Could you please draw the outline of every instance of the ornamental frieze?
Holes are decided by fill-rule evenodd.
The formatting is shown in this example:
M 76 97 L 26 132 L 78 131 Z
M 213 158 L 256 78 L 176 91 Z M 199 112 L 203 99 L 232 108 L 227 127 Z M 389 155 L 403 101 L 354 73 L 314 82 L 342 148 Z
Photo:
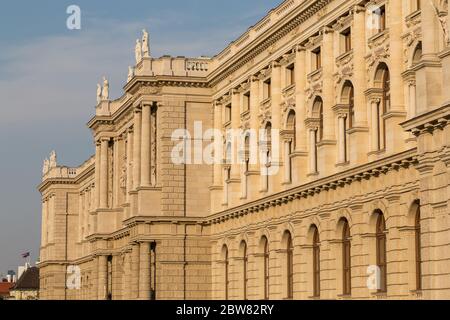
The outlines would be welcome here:
M 352 77 L 353 77 L 354 72 L 354 68 L 353 57 L 354 56 L 353 51 L 351 51 L 341 56 L 336 59 L 336 67 L 337 71 L 334 75 L 335 83 L 335 91 L 337 94 L 338 90 L 337 89 L 344 79 L 348 79 Z
M 405 64 L 409 66 L 412 65 L 411 56 L 412 58 L 412 52 L 415 48 L 416 44 L 420 42 L 422 39 L 422 32 L 421 27 L 417 27 L 413 29 L 412 29 L 406 34 L 405 34 L 403 38 L 404 42 L 404 60 Z
M 386 44 L 373 50 L 372 51 L 366 58 L 367 70 L 367 74 L 372 74 L 372 71 L 381 61 L 386 60 L 390 57 L 390 53 L 389 49 L 390 47 L 389 43 L 386 43 Z M 368 82 L 372 81 L 371 80 L 369 76 L 368 78 Z
M 323 75 L 322 69 L 321 69 L 314 72 L 312 74 L 308 75 L 308 81 L 309 85 L 307 89 L 305 91 L 308 101 L 309 100 L 318 95 L 321 95 L 322 91 L 323 84 L 322 81 L 322 73 Z

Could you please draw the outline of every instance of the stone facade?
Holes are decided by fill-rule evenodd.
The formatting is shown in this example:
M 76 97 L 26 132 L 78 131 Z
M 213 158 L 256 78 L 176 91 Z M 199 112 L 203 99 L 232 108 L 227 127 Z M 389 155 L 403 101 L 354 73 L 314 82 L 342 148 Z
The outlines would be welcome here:
M 101 99 L 88 126 L 92 130 L 96 148 L 95 155 L 77 169 L 49 164 L 39 189 L 42 194 L 42 230 L 40 268 L 40 299 L 425 299 L 450 298 L 450 278 L 448 271 L 450 260 L 450 55 L 448 2 L 443 0 L 366 1 L 356 0 L 286 0 L 215 57 L 193 59 L 181 57 L 141 57 L 124 88 L 124 96 L 114 101 Z M 201 122 L 203 132 L 213 128 L 223 131 L 268 128 L 280 134 L 280 159 L 266 163 L 228 162 L 213 163 L 178 164 L 173 161 L 173 149 L 181 142 L 172 138 L 177 129 L 186 129 L 192 136 L 187 142 L 205 147 L 210 141 L 203 136 L 193 136 L 196 122 Z M 69 270 L 76 270 L 81 279 L 75 289 L 67 284 L 72 274 Z M 265 176 L 261 171 L 278 167 L 277 174 Z

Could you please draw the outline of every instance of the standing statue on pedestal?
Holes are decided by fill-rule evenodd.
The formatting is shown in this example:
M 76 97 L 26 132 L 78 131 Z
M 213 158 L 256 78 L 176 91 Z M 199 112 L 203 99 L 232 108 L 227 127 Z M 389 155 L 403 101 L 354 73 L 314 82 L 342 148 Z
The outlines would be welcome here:
M 131 81 L 132 77 L 133 79 L 134 73 L 134 68 L 131 66 L 129 66 L 128 69 L 128 75 L 127 82 Z
M 50 169 L 56 167 L 57 165 L 57 156 L 55 151 L 53 150 L 50 154 L 49 163 L 49 167 Z
M 136 64 L 138 64 L 142 59 L 142 47 L 139 39 L 137 39 L 136 42 L 135 50 L 135 54 Z
M 101 95 L 102 97 L 102 88 L 100 84 L 97 84 L 97 103 L 98 105 L 101 101 L 102 99 Z
M 103 78 L 103 85 L 102 96 L 102 100 L 108 100 L 109 98 L 109 83 L 105 76 Z
M 150 57 L 150 53 L 149 38 L 149 33 L 145 30 L 147 29 L 143 29 L 142 32 L 143 32 L 142 43 L 142 49 L 143 57 Z
M 42 170 L 43 176 L 47 174 L 49 170 L 49 160 L 46 158 L 43 163 L 43 172 Z

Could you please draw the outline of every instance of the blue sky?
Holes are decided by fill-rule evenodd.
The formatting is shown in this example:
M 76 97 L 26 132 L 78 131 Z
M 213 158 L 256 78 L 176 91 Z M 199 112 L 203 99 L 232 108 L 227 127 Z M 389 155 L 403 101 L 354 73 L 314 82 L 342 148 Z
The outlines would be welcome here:
M 58 152 L 58 163 L 70 166 L 77 166 L 89 157 L 94 150 L 90 132 L 85 125 L 94 113 L 96 85 L 104 74 L 110 79 L 112 98 L 120 97 L 127 74 L 127 67 L 133 63 L 135 39 L 141 37 L 140 30 L 145 27 L 150 31 L 150 43 L 153 56 L 170 55 L 196 56 L 217 54 L 227 45 L 281 2 L 281 0 L 230 0 L 226 1 L 210 0 L 169 1 L 149 0 L 111 1 L 51 0 L 29 1 L 17 0 L 3 3 L 0 12 L 0 147 L 2 151 L 0 166 L 0 274 L 23 263 L 20 253 L 31 251 L 33 261 L 37 260 L 40 238 L 41 211 L 40 196 L 35 187 L 40 183 L 42 160 L 54 149 Z M 70 32 L 66 27 L 66 8 L 73 4 L 80 6 L 82 14 L 82 30 Z

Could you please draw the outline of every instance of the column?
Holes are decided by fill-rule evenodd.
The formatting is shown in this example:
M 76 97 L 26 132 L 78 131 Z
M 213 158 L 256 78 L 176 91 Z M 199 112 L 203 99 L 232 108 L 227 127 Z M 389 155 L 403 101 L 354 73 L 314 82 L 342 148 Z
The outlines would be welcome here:
M 109 138 L 101 138 L 101 147 L 100 154 L 101 152 L 100 161 L 100 208 L 108 208 L 108 150 Z
M 258 187 L 257 189 L 258 181 L 258 175 L 260 171 L 259 162 L 259 152 L 258 148 L 259 130 L 259 85 L 259 79 L 253 75 L 250 80 L 250 123 L 251 133 L 250 140 L 249 157 L 250 161 L 249 161 L 248 190 L 248 195 L 253 199 L 257 198 L 258 192 Z
M 150 300 L 150 242 L 144 242 L 140 244 L 140 272 L 139 277 L 140 275 L 139 284 L 139 298 L 142 300 Z
M 222 203 L 223 205 L 227 205 L 228 203 L 228 187 L 229 189 L 228 182 L 228 168 L 223 168 L 223 199 Z
M 150 141 L 150 112 L 151 106 L 148 104 L 144 104 L 142 107 L 142 118 L 141 141 L 141 186 L 148 187 L 150 186 L 150 158 L 151 154 Z
M 255 136 L 250 138 L 250 159 L 255 158 L 253 159 L 257 161 L 251 161 L 251 171 L 259 171 L 258 162 L 257 158 L 258 154 L 257 140 L 259 139 L 259 79 L 253 75 L 250 80 L 250 128 L 255 132 Z
M 140 255 L 140 249 L 139 244 L 135 244 L 132 246 L 131 259 L 131 295 L 130 299 L 135 299 L 139 298 L 139 279 L 140 265 L 139 261 Z
M 323 128 L 323 140 L 334 140 L 335 136 L 334 121 L 335 121 L 334 114 L 332 107 L 334 104 L 334 81 L 333 77 L 334 69 L 334 65 L 333 36 L 333 31 L 331 28 L 325 27 L 323 29 L 323 50 L 322 54 L 323 68 L 322 74 L 323 82 L 323 93 L 322 97 L 323 101 L 323 119 L 324 123 Z
M 354 65 L 359 67 L 354 68 L 353 84 L 354 90 L 354 104 L 355 120 L 354 127 L 368 127 L 367 119 L 366 100 L 364 92 L 366 89 L 366 69 L 361 66 L 365 66 L 366 46 L 366 8 L 357 4 L 353 9 L 354 17 L 354 24 L 352 30 L 352 40 Z
M 284 183 L 290 183 L 291 181 L 291 162 L 290 157 L 291 145 L 291 141 L 287 140 L 285 141 L 284 142 Z
M 238 133 L 240 124 L 240 100 L 241 96 L 239 90 L 232 89 L 231 92 L 231 127 L 233 131 L 232 139 L 233 139 L 232 145 L 235 151 L 231 153 L 236 155 L 239 154 L 236 150 L 240 151 L 239 137 Z M 238 157 L 235 157 L 235 159 L 231 159 L 232 163 L 231 170 L 231 178 L 239 178 L 239 174 L 240 170 L 239 162 L 237 161 Z
M 280 106 L 281 102 L 281 66 L 277 61 L 272 62 L 271 89 L 272 92 L 271 97 L 271 101 L 272 123 L 272 129 L 278 129 L 278 130 L 282 128 L 281 119 L 281 110 Z
M 404 22 L 403 23 L 402 1 L 389 1 L 389 15 L 391 18 L 389 22 L 390 55 L 391 62 L 390 69 L 391 101 L 391 109 L 395 110 L 404 111 L 404 92 L 398 88 L 403 88 L 403 80 L 402 76 L 403 68 L 403 42 L 402 38 L 403 30 L 402 26 Z M 426 18 L 422 16 L 422 24 Z M 428 37 L 428 33 L 424 33 L 425 37 L 424 38 Z M 399 125 L 397 129 L 403 131 Z
M 295 66 L 296 97 L 296 110 L 296 145 L 294 150 L 302 151 L 306 151 L 307 147 L 306 141 L 307 141 L 305 126 L 301 125 L 306 117 L 306 111 L 305 94 L 304 90 L 306 86 L 305 53 L 305 48 L 298 46 L 296 47 Z
M 374 152 L 378 151 L 380 146 L 379 141 L 379 120 L 378 107 L 381 101 L 377 98 L 375 98 L 370 100 L 371 118 L 371 151 Z
M 114 138 L 113 151 L 113 164 L 114 168 L 113 173 L 113 207 L 116 208 L 119 206 L 120 180 L 121 173 L 120 166 L 120 145 L 122 142 L 122 136 L 118 136 Z
M 218 135 L 214 137 L 215 142 L 214 171 L 214 186 L 219 186 L 222 184 L 221 163 L 222 153 L 218 151 L 222 149 L 222 142 L 221 137 Z M 221 131 L 221 125 L 222 121 L 221 114 L 221 104 L 215 101 L 214 106 L 214 128 L 217 132 Z
M 98 300 L 104 300 L 106 299 L 107 285 L 107 257 L 102 255 L 98 257 Z
M 416 84 L 415 80 L 411 80 L 410 82 L 409 80 L 409 87 L 408 85 L 409 91 L 409 106 L 408 119 L 415 117 L 416 113 L 417 115 L 416 108 Z
M 317 154 L 316 143 L 317 141 L 316 136 L 317 132 L 317 128 L 311 128 L 310 131 L 310 174 L 314 174 L 317 173 Z
M 133 146 L 133 189 L 135 190 L 140 186 L 140 182 L 141 150 L 141 107 L 135 107 L 134 112 L 134 126 L 133 139 L 134 137 Z
M 241 198 L 243 199 L 247 198 L 247 177 L 246 172 L 247 174 L 246 167 L 246 162 L 244 159 L 241 163 Z
M 346 162 L 346 136 L 345 138 L 346 133 L 345 126 L 346 118 L 346 114 L 339 114 L 338 118 L 339 142 L 338 163 L 341 164 Z
M 126 173 L 127 175 L 126 180 L 127 178 L 126 185 L 126 203 L 130 203 L 130 199 L 129 192 L 132 190 L 133 184 L 132 166 L 133 162 L 133 139 L 134 141 L 133 134 L 133 130 L 134 129 L 130 128 L 127 131 L 127 151 L 126 149 L 127 157 L 127 169 Z
M 122 288 L 123 286 L 122 293 L 122 299 L 125 300 L 130 300 L 131 298 L 131 259 L 130 254 L 129 252 L 125 252 L 124 266 L 123 269 L 124 269 L 122 279 Z
M 100 207 L 100 178 L 101 158 L 101 143 L 99 139 L 98 141 L 96 141 L 95 162 L 95 194 L 94 209 L 96 209 Z
M 280 151 L 281 146 L 279 142 L 279 132 L 282 128 L 281 113 L 281 65 L 277 62 L 272 62 L 272 74 L 271 78 L 272 84 L 271 108 L 272 118 L 272 128 L 273 132 L 277 132 L 278 136 L 274 139 L 271 138 L 272 143 L 271 150 L 271 176 L 270 176 L 273 180 L 272 186 L 274 191 L 276 192 L 280 190 L 281 182 L 283 178 L 280 173 L 280 167 L 281 163 L 282 151 Z M 284 159 L 285 163 L 288 159 Z

